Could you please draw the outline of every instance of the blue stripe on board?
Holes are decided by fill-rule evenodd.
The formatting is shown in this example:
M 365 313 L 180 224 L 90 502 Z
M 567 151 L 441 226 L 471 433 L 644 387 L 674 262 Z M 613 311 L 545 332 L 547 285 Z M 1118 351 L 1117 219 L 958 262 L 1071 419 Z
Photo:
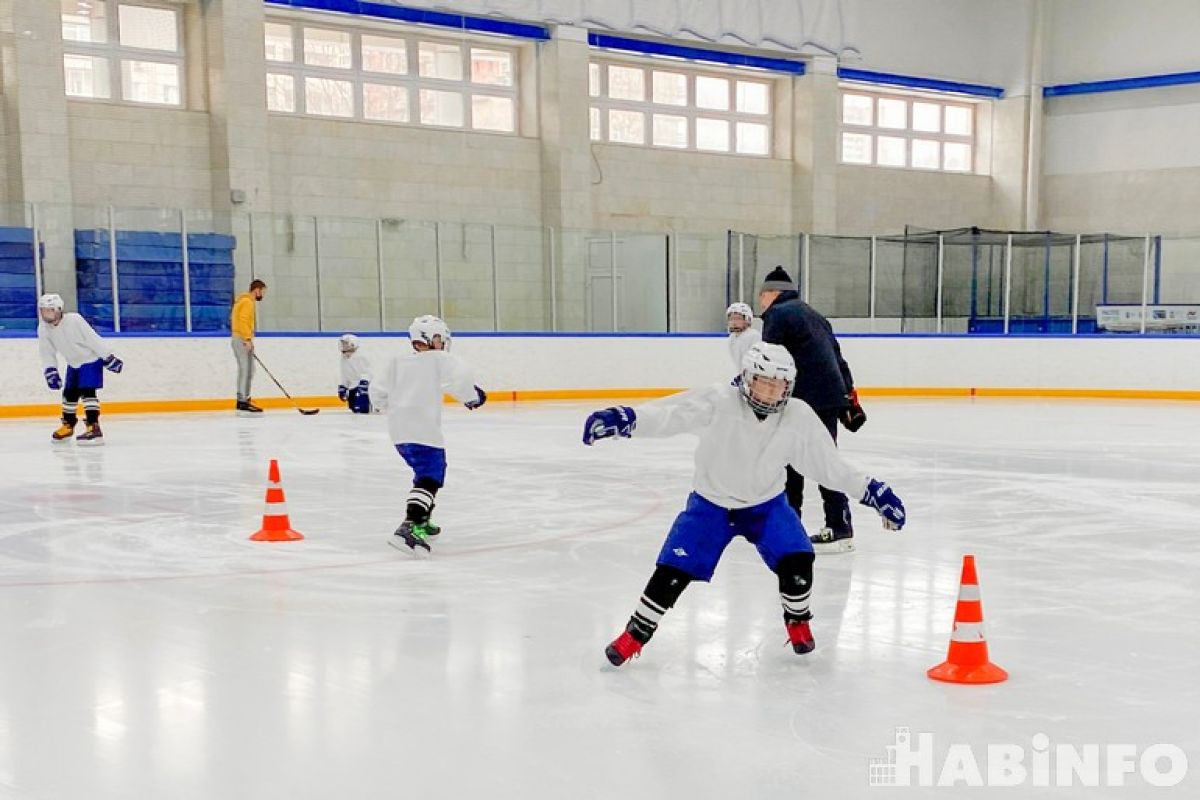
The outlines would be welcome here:
M 1153 75 L 1146 76 L 1045 86 L 1043 90 L 1043 97 L 1055 97 L 1090 94 L 1194 84 L 1200 83 L 1200 72 L 1189 72 Z
M 715 63 L 731 66 L 754 68 L 797 75 L 805 75 L 805 63 L 801 61 L 750 55 L 732 52 L 642 40 L 595 33 L 590 33 L 588 37 L 589 44 L 594 47 L 618 50 L 648 55 L 665 56 Z
M 404 7 L 357 0 L 263 0 L 267 4 L 307 10 L 326 11 L 394 20 L 408 23 L 429 25 L 454 29 L 503 35 L 538 40 L 550 40 L 549 30 L 544 26 L 503 20 Z
M 998 87 L 903 75 L 838 67 L 837 76 L 844 80 L 857 81 L 916 89 L 923 89 L 992 98 L 1003 98 L 1004 90 Z

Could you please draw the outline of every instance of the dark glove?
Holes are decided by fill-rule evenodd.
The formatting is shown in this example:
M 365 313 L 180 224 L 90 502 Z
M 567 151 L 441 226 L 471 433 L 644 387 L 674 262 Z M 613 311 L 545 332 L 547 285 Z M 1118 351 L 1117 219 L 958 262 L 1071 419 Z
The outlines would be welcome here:
M 59 372 L 56 367 L 49 367 L 44 370 L 44 376 L 48 387 L 52 390 L 58 390 L 62 388 L 62 382 Z
M 847 397 L 848 406 L 839 411 L 838 419 L 847 430 L 851 432 L 855 432 L 860 429 L 867 420 L 867 416 L 859 403 L 856 389 L 851 391 Z
M 477 393 L 477 399 L 464 403 L 465 407 L 470 410 L 475 410 L 484 405 L 487 400 L 487 394 L 479 386 L 474 386 Z
M 347 387 L 343 385 L 339 385 L 337 392 L 339 400 L 346 403 L 348 396 L 348 391 Z
M 108 370 L 114 373 L 120 373 L 123 368 L 123 361 L 111 354 L 103 360 L 103 367 Z

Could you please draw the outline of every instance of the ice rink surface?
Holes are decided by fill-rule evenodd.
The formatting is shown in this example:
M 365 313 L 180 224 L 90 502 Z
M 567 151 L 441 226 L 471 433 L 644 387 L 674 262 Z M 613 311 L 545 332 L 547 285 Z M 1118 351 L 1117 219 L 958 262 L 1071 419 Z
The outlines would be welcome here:
M 227 415 L 109 416 L 104 448 L 50 445 L 53 420 L 7 420 L 0 429 L 0 798 L 847 798 L 885 796 L 972 797 L 1003 789 L 871 789 L 867 761 L 884 756 L 899 727 L 934 734 L 938 752 L 962 742 L 982 756 L 988 743 L 1029 744 L 1041 732 L 1054 744 L 1174 743 L 1191 756 L 1190 774 L 1174 790 L 1152 790 L 1134 774 L 1125 788 L 1008 790 L 1009 797 L 1200 797 L 1200 405 L 875 400 L 863 431 L 842 437 L 845 456 L 893 485 L 907 505 L 911 524 L 900 534 L 883 531 L 871 510 L 855 505 L 858 552 L 817 558 L 813 655 L 798 657 L 785 644 L 775 580 L 743 540 L 732 544 L 711 585 L 693 584 L 639 659 L 617 670 L 607 666 L 602 649 L 621 630 L 650 573 L 662 538 L 689 491 L 693 438 L 579 444 L 586 404 L 493 404 L 478 412 L 447 410 L 450 473 L 435 516 L 445 531 L 424 563 L 385 546 L 401 517 L 410 475 L 387 441 L 384 421 L 327 409 L 315 418 L 278 410 L 253 421 Z M 991 655 L 1012 677 L 995 686 L 963 687 L 930 682 L 924 671 L 945 657 L 963 553 L 977 555 Z M 292 524 L 308 539 L 292 544 L 255 544 L 270 458 L 279 458 Z

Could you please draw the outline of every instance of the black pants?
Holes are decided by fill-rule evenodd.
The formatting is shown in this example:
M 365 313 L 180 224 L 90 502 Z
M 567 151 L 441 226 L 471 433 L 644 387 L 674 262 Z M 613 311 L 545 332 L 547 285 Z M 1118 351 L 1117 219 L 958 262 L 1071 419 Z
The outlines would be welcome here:
M 825 526 L 837 533 L 844 533 L 852 531 L 849 503 L 847 497 L 842 493 L 819 487 L 824 509 Z M 785 490 L 789 504 L 799 515 L 802 510 L 805 479 L 789 465 L 786 469 L 786 483 Z M 838 409 L 825 409 L 815 411 L 837 444 Z

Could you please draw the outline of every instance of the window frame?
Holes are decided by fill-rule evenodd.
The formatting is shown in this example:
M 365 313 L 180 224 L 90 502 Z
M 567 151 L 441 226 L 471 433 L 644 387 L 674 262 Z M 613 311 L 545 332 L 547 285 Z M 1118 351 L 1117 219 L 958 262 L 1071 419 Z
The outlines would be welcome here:
M 68 99 L 74 101 L 124 104 L 145 107 L 184 109 L 188 108 L 188 93 L 187 56 L 183 6 L 161 0 L 91 0 L 94 5 L 103 5 L 106 13 L 105 26 L 106 42 L 81 42 L 62 36 L 62 12 L 59 8 L 59 30 L 63 53 L 64 91 Z M 139 7 L 172 12 L 175 22 L 176 49 L 172 51 L 123 45 L 120 41 L 120 7 Z M 133 99 L 125 96 L 123 66 L 128 60 L 173 65 L 177 70 L 179 99 L 177 104 Z M 104 60 L 107 66 L 109 97 L 100 97 L 72 94 L 68 91 L 65 59 L 69 56 L 78 56 Z
M 520 50 L 499 40 L 470 37 L 458 38 L 428 34 L 424 29 L 344 23 L 305 16 L 272 14 L 265 17 L 264 24 L 285 25 L 291 30 L 292 61 L 265 60 L 265 74 L 291 76 L 293 83 L 293 111 L 269 108 L 267 113 L 310 118 L 520 137 L 521 133 L 520 80 Z M 304 63 L 304 32 L 306 28 L 334 31 L 350 35 L 351 62 L 348 68 L 317 66 Z M 305 94 L 305 78 L 320 78 L 350 82 L 352 114 L 345 116 L 312 113 L 308 110 Z M 401 74 L 365 70 L 362 43 L 364 37 L 403 40 L 405 51 L 405 72 Z M 454 46 L 459 49 L 462 78 L 457 80 L 420 75 L 420 46 L 422 42 Z M 407 120 L 377 119 L 366 116 L 364 87 L 368 84 L 403 89 L 406 98 Z M 462 125 L 445 125 L 421 121 L 421 90 L 449 92 L 459 95 L 462 105 Z M 509 56 L 511 68 L 511 80 L 509 86 L 472 81 L 472 49 L 503 52 Z M 475 127 L 474 96 L 498 97 L 509 100 L 512 108 L 512 130 Z M 263 28 L 264 47 L 267 30 Z
M 628 58 L 607 53 L 591 55 L 588 65 L 589 142 L 622 146 L 642 147 L 656 150 L 770 159 L 774 157 L 775 143 L 775 122 L 776 78 L 771 73 L 754 70 L 712 68 L 685 61 Z M 614 98 L 608 94 L 610 66 L 640 69 L 643 75 L 644 99 L 640 101 Z M 611 138 L 608 113 L 613 110 L 633 112 L 642 114 L 644 135 L 641 143 L 617 141 Z M 685 77 L 685 103 L 680 105 L 654 101 L 654 72 L 678 73 Z M 654 143 L 654 115 L 686 118 L 687 141 L 684 147 Z M 697 105 L 697 78 L 717 78 L 728 82 L 728 108 L 723 110 L 704 108 Z M 728 127 L 728 149 L 700 148 L 697 142 L 697 123 L 699 119 L 723 121 Z M 737 111 L 738 81 L 763 85 L 767 92 L 766 112 L 762 113 Z M 738 151 L 739 142 L 738 123 L 758 124 L 766 128 L 766 153 Z M 592 137 L 590 121 L 593 108 L 599 112 L 599 137 Z M 591 95 L 591 71 L 594 64 L 599 68 L 598 94 Z
M 979 128 L 981 101 L 953 94 L 895 90 L 885 87 L 848 83 L 839 84 L 838 105 L 838 165 L 958 175 L 980 175 L 979 155 L 981 146 Z M 870 124 L 848 123 L 845 118 L 845 99 L 848 95 L 872 98 L 872 115 Z M 905 159 L 903 165 L 879 164 L 878 145 L 880 137 L 899 138 L 905 141 Z M 905 127 L 891 128 L 879 125 L 879 100 L 905 101 Z M 931 104 L 939 106 L 939 132 L 915 130 L 913 103 Z M 870 158 L 868 162 L 846 160 L 844 148 L 845 133 L 870 136 Z M 917 140 L 938 142 L 938 167 L 913 166 L 913 143 Z M 971 121 L 971 134 L 950 134 L 945 131 L 946 109 L 951 107 L 969 110 Z M 946 144 L 962 144 L 970 148 L 970 164 L 967 169 L 950 169 L 946 167 Z

